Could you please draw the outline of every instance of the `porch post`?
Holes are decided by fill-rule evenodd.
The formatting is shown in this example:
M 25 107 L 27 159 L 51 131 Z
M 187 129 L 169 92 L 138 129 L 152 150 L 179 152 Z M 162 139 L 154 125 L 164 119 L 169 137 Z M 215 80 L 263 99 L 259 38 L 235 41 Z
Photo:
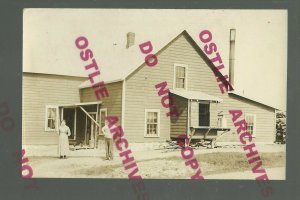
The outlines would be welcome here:
M 188 142 L 188 146 L 189 146 L 191 139 L 192 135 L 191 137 L 190 131 L 191 119 L 190 120 L 191 114 L 191 101 L 192 100 L 188 99 L 188 111 L 187 118 L 188 116 L 187 121 L 187 134 L 188 138 L 187 136 Z
M 64 109 L 62 106 L 61 111 L 61 117 L 59 123 L 60 126 L 61 121 L 65 119 L 63 117 L 64 111 L 63 113 Z
M 97 131 L 101 128 L 97 126 L 95 131 L 95 135 L 94 148 L 97 148 L 98 146 L 98 132 L 100 131 Z M 99 117 L 99 104 L 97 104 L 96 119 L 97 123 L 99 119 L 98 115 Z
M 190 145 L 191 140 L 194 134 L 195 130 L 191 132 L 190 128 L 191 124 L 191 108 L 192 100 L 188 99 L 188 137 L 189 135 L 188 140 L 188 145 Z
M 76 132 L 77 124 L 76 126 L 77 118 L 77 109 L 75 106 L 74 110 L 75 108 L 75 112 L 74 116 L 75 114 L 74 119 L 74 140 L 76 140 Z
M 191 106 L 192 102 L 193 101 L 189 100 L 189 128 L 188 126 L 190 132 L 191 120 Z

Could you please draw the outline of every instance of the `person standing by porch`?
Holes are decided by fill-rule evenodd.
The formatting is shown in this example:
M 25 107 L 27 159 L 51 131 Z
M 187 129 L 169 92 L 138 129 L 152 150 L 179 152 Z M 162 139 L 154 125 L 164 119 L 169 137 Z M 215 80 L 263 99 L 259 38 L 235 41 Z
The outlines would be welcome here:
M 105 145 L 106 155 L 106 160 L 113 160 L 113 144 L 112 135 L 108 126 L 108 122 L 109 121 L 105 120 L 105 125 L 102 129 L 102 133 L 104 134 Z
M 59 128 L 59 138 L 58 153 L 61 159 L 66 157 L 68 155 L 69 151 L 69 143 L 68 136 L 72 135 L 71 134 L 70 129 L 66 124 L 66 121 L 64 120 L 62 120 L 61 125 Z

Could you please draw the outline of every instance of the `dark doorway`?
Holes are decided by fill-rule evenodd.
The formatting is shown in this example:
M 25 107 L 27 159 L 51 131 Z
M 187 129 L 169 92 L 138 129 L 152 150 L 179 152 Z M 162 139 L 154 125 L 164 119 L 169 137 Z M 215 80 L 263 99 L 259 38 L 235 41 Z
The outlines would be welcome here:
M 76 142 L 75 146 L 77 145 L 81 147 L 83 147 L 83 145 L 85 145 L 86 128 L 86 114 L 79 108 L 75 108 L 77 109 L 76 118 Z
M 70 128 L 71 134 L 71 136 L 69 136 L 69 139 L 74 140 L 76 139 L 76 136 L 74 131 L 75 129 L 75 108 L 64 108 L 63 111 L 63 118 L 66 122 L 66 125 Z
M 210 126 L 210 104 L 208 103 L 199 103 L 199 126 Z

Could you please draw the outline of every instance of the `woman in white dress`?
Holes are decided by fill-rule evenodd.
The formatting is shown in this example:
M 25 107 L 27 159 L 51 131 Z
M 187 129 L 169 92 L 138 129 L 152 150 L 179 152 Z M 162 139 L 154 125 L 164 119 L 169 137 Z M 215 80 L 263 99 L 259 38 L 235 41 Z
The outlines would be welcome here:
M 62 120 L 61 125 L 59 128 L 59 138 L 58 153 L 61 159 L 64 158 L 68 155 L 69 149 L 69 145 L 68 136 L 72 135 L 71 134 L 70 129 L 66 124 L 66 121 L 64 120 Z

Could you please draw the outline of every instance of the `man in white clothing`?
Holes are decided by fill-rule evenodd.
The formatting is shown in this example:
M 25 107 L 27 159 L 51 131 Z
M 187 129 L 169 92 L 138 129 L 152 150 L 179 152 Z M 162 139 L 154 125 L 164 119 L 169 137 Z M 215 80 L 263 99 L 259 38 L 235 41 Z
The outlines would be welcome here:
M 105 125 L 102 129 L 102 133 L 104 134 L 105 145 L 106 155 L 106 160 L 113 160 L 113 147 L 114 143 L 113 145 L 112 135 L 108 126 L 108 122 L 109 121 L 105 120 Z

